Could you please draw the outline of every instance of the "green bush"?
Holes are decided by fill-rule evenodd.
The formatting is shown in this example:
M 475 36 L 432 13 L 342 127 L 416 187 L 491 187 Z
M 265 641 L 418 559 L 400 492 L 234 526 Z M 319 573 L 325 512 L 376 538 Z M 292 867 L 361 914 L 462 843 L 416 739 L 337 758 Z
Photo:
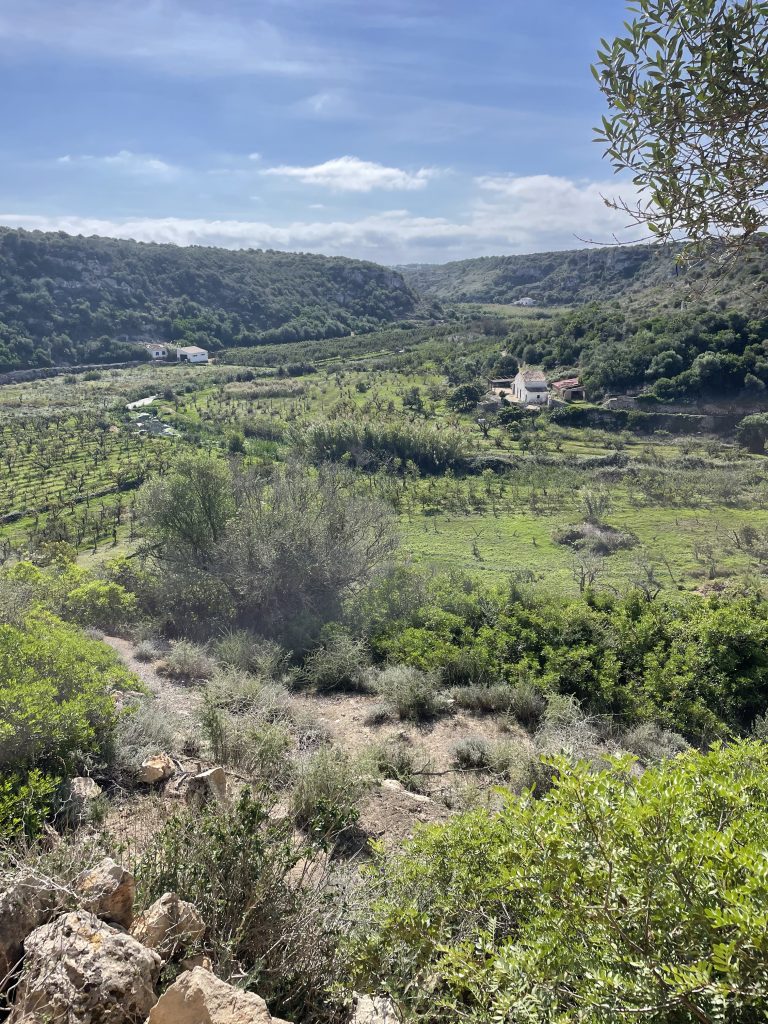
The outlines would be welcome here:
M 298 825 L 313 834 L 322 842 L 333 841 L 341 833 L 355 824 L 358 818 L 357 804 L 371 780 L 363 776 L 361 764 L 335 747 L 322 747 L 298 767 L 295 784 L 291 797 L 292 812 Z
M 174 642 L 165 660 L 165 669 L 170 675 L 187 680 L 198 680 L 210 677 L 215 670 L 215 664 L 208 652 L 206 647 L 187 640 L 179 640 Z
M 120 664 L 114 652 L 103 643 L 86 637 L 77 627 L 65 623 L 46 611 L 30 612 L 21 624 L 0 623 L 0 770 L 4 778 L 3 802 L 0 817 L 8 821 L 23 819 L 27 824 L 39 818 L 51 795 L 51 782 L 74 774 L 89 761 L 107 758 L 117 717 L 111 691 L 116 688 L 131 689 L 138 683 Z M 30 816 L 17 812 L 20 804 L 41 808 Z
M 366 672 L 370 660 L 366 644 L 360 640 L 339 629 L 334 629 L 327 637 L 324 643 L 306 656 L 301 674 L 302 679 L 321 691 L 329 691 L 339 689 L 367 689 Z
M 758 1024 L 768 1004 L 768 950 L 766 946 L 768 879 L 765 870 L 765 823 L 768 812 L 768 748 L 759 742 L 743 742 L 704 753 L 691 751 L 637 775 L 630 758 L 616 759 L 595 775 L 587 765 L 558 760 L 554 785 L 544 799 L 510 798 L 499 814 L 477 811 L 423 831 L 400 853 L 380 860 L 369 872 L 367 903 L 348 951 L 349 982 L 362 990 L 390 992 L 408 1020 L 524 1021 L 528 1024 L 591 1024 L 629 1019 L 648 1022 Z
M 405 424 L 360 423 L 340 420 L 313 424 L 295 433 L 293 439 L 298 451 L 313 462 L 352 460 L 359 463 L 362 468 L 405 467 L 408 462 L 413 463 L 421 473 L 430 475 L 442 473 L 448 470 L 466 470 L 469 465 L 470 450 L 464 434 L 457 430 L 437 429 L 424 424 Z
M 450 698 L 439 691 L 434 675 L 409 666 L 393 665 L 382 670 L 375 682 L 375 689 L 387 709 L 397 717 L 404 720 L 419 721 L 435 717 L 446 712 L 451 706 Z
M 137 598 L 118 583 L 99 580 L 90 580 L 72 589 L 67 595 L 64 609 L 67 616 L 80 624 L 94 627 L 104 630 L 115 630 L 128 623 L 135 617 L 137 609 Z
M 332 899 L 308 888 L 289 884 L 290 873 L 301 857 L 312 868 L 314 850 L 293 843 L 290 822 L 271 819 L 266 809 L 244 789 L 238 802 L 228 809 L 208 807 L 200 811 L 185 810 L 171 817 L 142 856 L 136 870 L 139 906 L 145 906 L 169 890 L 194 903 L 207 926 L 205 946 L 218 976 L 260 993 L 268 1002 L 271 1011 L 293 1020 L 329 1021 L 332 998 L 329 991 L 334 979 L 333 942 L 340 926 L 343 901 L 337 892 Z

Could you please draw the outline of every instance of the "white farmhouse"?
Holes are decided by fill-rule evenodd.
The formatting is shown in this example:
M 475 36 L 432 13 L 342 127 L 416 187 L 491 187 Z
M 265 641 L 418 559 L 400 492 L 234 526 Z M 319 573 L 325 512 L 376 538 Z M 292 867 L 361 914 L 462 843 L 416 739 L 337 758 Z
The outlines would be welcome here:
M 512 394 L 515 401 L 525 405 L 547 405 L 549 400 L 549 391 L 545 376 L 541 370 L 520 368 L 512 383 Z
M 156 342 L 147 342 L 145 346 L 152 359 L 166 359 L 168 354 L 167 348 L 164 344 Z
M 181 347 L 177 349 L 177 361 L 193 363 L 208 363 L 208 353 L 205 349 L 195 346 L 188 346 L 186 347 Z

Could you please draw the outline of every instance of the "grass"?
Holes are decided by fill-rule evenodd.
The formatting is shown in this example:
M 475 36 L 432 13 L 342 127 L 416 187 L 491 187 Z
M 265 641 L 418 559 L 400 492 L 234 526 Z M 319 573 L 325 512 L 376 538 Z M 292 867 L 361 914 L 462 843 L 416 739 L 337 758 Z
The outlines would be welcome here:
M 514 430 L 494 425 L 485 437 L 472 414 L 458 415 L 445 407 L 449 386 L 440 365 L 461 339 L 462 355 L 490 359 L 504 343 L 452 324 L 321 342 L 314 341 L 224 354 L 259 364 L 188 367 L 149 365 L 101 372 L 96 380 L 65 376 L 0 388 L 0 437 L 13 461 L 0 483 L 0 517 L 17 514 L 0 527 L 0 542 L 22 550 L 46 538 L 72 540 L 90 562 L 133 550 L 132 492 L 148 472 L 164 468 L 184 441 L 224 453 L 233 430 L 245 434 L 246 462 L 267 466 L 290 456 L 292 432 L 319 420 L 379 424 L 427 423 L 439 429 L 458 426 L 478 454 L 501 457 L 513 466 L 505 481 L 448 478 L 402 481 L 388 474 L 361 478 L 361 486 L 397 503 L 405 552 L 418 562 L 498 577 L 522 571 L 557 589 L 578 590 L 573 573 L 574 551 L 552 540 L 554 532 L 584 519 L 578 508 L 578 491 L 603 479 L 613 495 L 608 524 L 637 535 L 639 545 L 604 559 L 601 586 L 625 587 L 641 558 L 650 558 L 664 587 L 696 587 L 713 575 L 725 579 L 757 568 L 729 539 L 733 530 L 746 524 L 768 528 L 768 482 L 766 458 L 750 457 L 706 438 L 674 438 L 558 428 Z M 149 394 L 159 394 L 152 410 L 183 434 L 180 442 L 137 438 L 126 422 L 125 402 Z M 618 453 L 648 478 L 656 473 L 667 488 L 664 494 L 643 493 L 627 476 L 601 477 L 601 471 L 578 463 Z M 292 378 L 277 374 L 277 367 L 290 361 L 312 362 L 319 372 Z M 685 468 L 684 455 L 694 455 L 706 469 Z M 406 396 L 417 388 L 423 410 L 415 410 Z M 253 374 L 253 380 L 235 380 L 245 372 Z

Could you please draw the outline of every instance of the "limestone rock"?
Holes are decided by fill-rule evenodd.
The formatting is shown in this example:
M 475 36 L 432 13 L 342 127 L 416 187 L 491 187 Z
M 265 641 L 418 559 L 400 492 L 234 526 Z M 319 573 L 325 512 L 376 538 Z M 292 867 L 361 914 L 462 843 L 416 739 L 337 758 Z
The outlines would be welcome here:
M 89 807 L 103 792 L 102 788 L 91 777 L 74 777 L 69 782 L 65 801 L 63 807 L 63 813 L 69 823 L 76 826 L 82 822 L 88 813 Z
M 53 1024 L 131 1024 L 146 1017 L 156 999 L 155 986 L 162 964 L 160 956 L 154 951 L 145 948 L 129 935 L 110 926 L 89 912 L 78 911 L 66 914 L 32 932 L 25 942 L 24 969 L 8 1024 L 21 1024 L 31 1019 Z
M 172 758 L 166 754 L 159 754 L 148 757 L 141 764 L 138 774 L 138 781 L 144 784 L 153 785 L 169 779 L 174 775 L 176 767 Z
M 206 926 L 193 904 L 179 899 L 176 893 L 168 892 L 155 901 L 147 910 L 136 919 L 130 933 L 144 945 L 157 951 L 164 959 L 168 959 L 177 952 L 202 939 L 205 933 Z
M 135 882 L 132 874 L 108 857 L 100 861 L 96 866 L 81 873 L 75 880 L 74 887 L 80 896 L 83 908 L 99 917 L 129 929 L 132 920 L 135 891 Z
M 271 1018 L 265 1002 L 256 994 L 244 992 L 220 980 L 202 967 L 196 967 L 182 975 L 165 992 L 150 1012 L 147 1024 L 271 1024 Z
M 29 872 L 22 872 L 15 877 L 0 895 L 0 992 L 4 987 L 3 983 L 22 956 L 24 941 L 31 932 L 45 922 L 53 912 L 58 901 L 57 891 Z
M 189 781 L 185 797 L 191 803 L 203 803 L 210 799 L 214 799 L 218 803 L 223 804 L 227 803 L 227 784 L 226 775 L 222 767 L 215 767 L 192 777 Z
M 357 996 L 357 1004 L 352 1019 L 352 1024 L 397 1024 L 398 1019 L 393 1002 L 386 996 L 373 996 L 365 994 Z

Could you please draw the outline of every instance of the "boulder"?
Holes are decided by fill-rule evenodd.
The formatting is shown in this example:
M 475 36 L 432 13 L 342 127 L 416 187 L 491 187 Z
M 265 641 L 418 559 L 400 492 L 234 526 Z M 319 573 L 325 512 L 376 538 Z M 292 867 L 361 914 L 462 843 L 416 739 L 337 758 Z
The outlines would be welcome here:
M 126 928 L 130 927 L 133 915 L 133 903 L 135 895 L 135 882 L 132 874 L 107 857 L 92 868 L 84 871 L 75 879 L 74 888 L 81 898 L 80 903 L 83 908 L 101 918 Z
M 384 996 L 373 996 L 364 994 L 358 996 L 351 1024 L 397 1024 L 398 1018 L 392 1000 Z
M 103 794 L 103 790 L 91 777 L 73 777 L 68 783 L 65 800 L 62 806 L 62 812 L 68 823 L 75 826 L 80 824 L 88 815 L 90 805 Z
M 226 775 L 222 767 L 215 767 L 198 774 L 189 779 L 185 795 L 186 799 L 193 804 L 202 804 L 212 799 L 221 804 L 225 804 L 227 800 L 227 784 Z
M 138 772 L 138 781 L 143 784 L 152 785 L 157 784 L 170 778 L 174 775 L 176 768 L 174 761 L 168 754 L 158 754 L 149 757 L 144 760 L 141 765 Z
M 271 1018 L 265 1002 L 256 994 L 244 992 L 220 980 L 202 967 L 196 967 L 182 974 L 163 994 L 149 1013 L 147 1024 L 271 1024 Z
M 156 1000 L 155 987 L 163 962 L 157 952 L 145 948 L 131 936 L 110 926 L 86 910 L 66 914 L 32 932 L 25 942 L 24 968 L 8 1024 L 21 1024 L 30 1020 L 44 1021 L 48 1024 L 132 1024 L 145 1018 Z
M 49 919 L 59 900 L 59 892 L 53 886 L 25 871 L 13 877 L 0 895 L 0 991 L 4 990 L 5 985 L 22 955 L 24 941 L 31 932 Z
M 179 899 L 176 893 L 168 892 L 163 895 L 136 919 L 131 929 L 131 934 L 144 945 L 157 951 L 166 960 L 204 937 L 206 926 L 193 904 Z

